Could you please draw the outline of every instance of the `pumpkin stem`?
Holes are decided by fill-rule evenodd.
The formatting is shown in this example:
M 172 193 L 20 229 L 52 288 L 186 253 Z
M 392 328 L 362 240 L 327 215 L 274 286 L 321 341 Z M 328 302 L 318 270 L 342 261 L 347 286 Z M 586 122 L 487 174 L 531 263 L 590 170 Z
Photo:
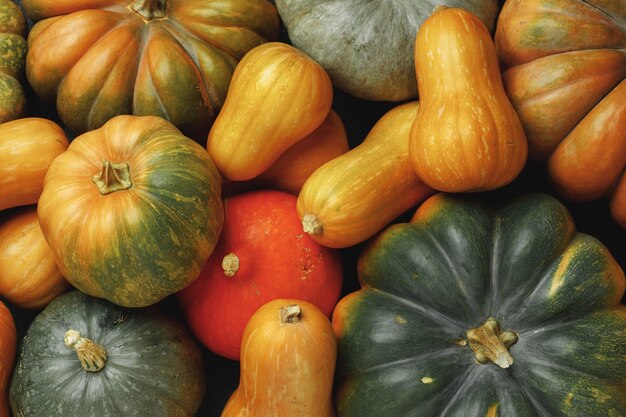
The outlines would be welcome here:
M 321 235 L 323 232 L 323 226 L 319 218 L 315 214 L 311 213 L 307 213 L 303 215 L 302 221 L 303 231 L 309 234 L 317 235 Z
M 132 187 L 129 164 L 125 162 L 123 163 L 111 163 L 105 160 L 103 163 L 103 169 L 92 177 L 92 180 L 96 185 L 103 196 L 116 191 L 128 189 Z
M 64 336 L 64 342 L 66 346 L 75 350 L 83 368 L 89 372 L 97 372 L 104 368 L 107 358 L 107 353 L 105 349 L 91 340 L 82 336 L 80 332 L 69 329 Z
M 167 0 L 135 0 L 130 7 L 130 9 L 137 13 L 146 21 L 150 21 L 156 18 L 166 18 Z
M 478 327 L 470 329 L 466 332 L 467 339 L 471 348 L 475 353 L 477 363 L 482 364 L 492 362 L 503 368 L 507 368 L 513 364 L 513 359 L 508 349 L 518 341 L 518 335 L 512 332 L 501 332 L 499 325 L 494 318 L 490 318 L 484 323 Z
M 286 306 L 279 308 L 280 320 L 280 324 L 288 324 L 298 323 L 301 319 L 302 311 L 300 307 L 296 304 Z
M 236 254 L 230 253 L 223 258 L 222 262 L 222 266 L 224 273 L 227 277 L 233 277 L 238 270 L 240 265 L 240 261 Z

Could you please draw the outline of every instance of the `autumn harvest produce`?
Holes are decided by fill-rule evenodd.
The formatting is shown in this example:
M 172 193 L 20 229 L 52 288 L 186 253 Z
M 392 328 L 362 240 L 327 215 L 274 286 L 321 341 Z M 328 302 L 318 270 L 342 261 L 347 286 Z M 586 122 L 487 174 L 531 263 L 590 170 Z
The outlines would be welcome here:
M 460 417 L 505 416 L 601 417 L 622 415 L 626 409 L 626 338 L 626 307 L 620 303 L 625 287 L 624 272 L 604 245 L 594 238 L 576 231 L 572 218 L 564 206 L 547 194 L 532 194 L 492 205 L 460 196 L 437 194 L 422 204 L 409 223 L 397 224 L 385 230 L 359 257 L 358 274 L 362 288 L 342 299 L 334 311 L 333 324 L 338 340 L 338 384 L 335 398 L 338 416 L 456 416 Z
M 379 231 L 402 213 L 415 206 L 431 194 L 432 190 L 417 177 L 409 160 L 409 133 L 419 107 L 417 102 L 411 102 L 394 108 L 384 115 L 375 125 L 360 145 L 321 166 L 307 180 L 298 196 L 298 214 L 302 222 L 302 228 L 314 240 L 325 246 L 336 248 L 352 246 L 365 240 Z
M 245 56 L 235 70 L 224 106 L 209 133 L 207 147 L 209 153 L 222 175 L 229 180 L 247 180 L 255 177 L 270 167 L 285 150 L 308 135 L 321 125 L 330 111 L 333 95 L 330 79 L 322 67 L 308 56 L 290 45 L 278 42 L 271 42 L 256 47 Z
M 12 0 L 0 0 L 0 124 L 18 118 L 24 114 L 26 106 L 26 97 L 21 82 L 24 76 L 24 71 L 27 47 L 25 36 L 26 32 L 26 22 L 19 7 Z
M 165 120 L 155 116 L 124 116 L 114 117 L 102 127 L 75 138 L 66 151 L 54 160 L 46 174 L 44 188 L 38 204 L 38 216 L 44 237 L 52 249 L 61 272 L 70 283 L 83 292 L 128 307 L 138 307 L 152 304 L 182 289 L 197 277 L 217 242 L 223 222 L 223 210 L 220 195 L 220 176 L 205 150 Z
M 332 399 L 332 389 L 337 347 L 334 333 L 330 322 L 326 315 L 315 306 L 304 301 L 291 299 L 278 299 L 264 305 L 258 309 L 248 323 L 244 334 L 241 353 L 240 384 L 228 401 L 221 415 L 223 417 L 242 417 L 253 416 L 274 417 L 295 416 L 318 417 L 335 417 Z
M 503 78 L 506 90 L 521 119 L 528 136 L 530 157 L 536 160 L 547 160 L 549 173 L 559 193 L 572 200 L 587 201 L 610 195 L 613 218 L 626 229 L 626 94 L 626 4 L 623 0 L 611 1 L 564 0 L 559 3 L 545 0 L 511 0 L 506 3 L 502 11 L 495 37 L 497 49 L 504 69 Z
M 0 416 L 5 417 L 9 417 L 11 412 L 9 404 L 9 387 L 12 371 L 15 361 L 17 346 L 17 336 L 15 324 L 13 317 L 10 311 L 4 303 L 0 300 Z
M 69 143 L 62 129 L 56 123 L 42 118 L 29 117 L 0 124 L 0 211 L 8 208 L 36 204 L 43 190 L 43 183 L 48 167 L 56 157 L 67 149 Z
M 402 101 L 417 97 L 413 56 L 415 35 L 421 25 L 437 6 L 460 7 L 475 13 L 492 32 L 495 27 L 495 20 L 499 9 L 497 0 L 471 0 L 383 1 L 351 0 L 336 1 L 314 0 L 276 0 L 276 5 L 287 30 L 291 42 L 318 62 L 328 71 L 334 85 L 357 97 L 369 100 Z
M 26 65 L 26 73 L 29 83 L 40 98 L 56 108 L 65 125 L 78 134 L 98 128 L 111 118 L 119 114 L 156 115 L 169 120 L 188 136 L 204 144 L 210 126 L 223 104 L 234 68 L 247 51 L 278 36 L 279 20 L 275 7 L 267 0 L 230 0 L 224 1 L 182 0 L 78 0 L 23 0 L 29 18 L 37 22 L 28 36 L 29 48 Z
M 38 309 L 43 308 L 50 302 L 70 288 L 60 271 L 55 262 L 53 252 L 45 240 L 37 219 L 37 210 L 35 206 L 29 206 L 18 209 L 14 209 L 8 213 L 4 212 L 0 222 L 0 295 L 12 304 L 22 308 Z
M 451 192 L 470 192 L 492 190 L 508 184 L 518 176 L 525 164 L 527 155 L 527 142 L 522 125 L 503 88 L 496 51 L 490 35 L 482 22 L 474 15 L 462 9 L 441 7 L 435 10 L 419 29 L 415 45 L 415 61 L 418 88 L 420 92 L 420 105 L 410 135 L 410 157 L 419 178 L 434 189 Z
M 297 298 L 314 304 L 329 317 L 339 298 L 342 285 L 342 266 L 339 254 L 318 244 L 303 232 L 296 210 L 296 197 L 283 192 L 268 190 L 260 190 L 226 198 L 224 227 L 217 246 L 200 275 L 190 286 L 179 292 L 178 297 L 186 321 L 199 340 L 212 351 L 225 357 L 238 360 L 242 347 L 242 338 L 246 324 L 258 308 L 269 301 L 279 298 Z
M 76 290 L 59 297 L 34 319 L 21 346 L 10 388 L 10 401 L 13 415 L 26 417 L 51 416 L 88 416 L 109 417 L 132 416 L 169 417 L 194 417 L 205 392 L 205 377 L 201 352 L 194 340 L 182 324 L 168 315 L 155 309 L 125 309 L 103 300 L 90 297 Z

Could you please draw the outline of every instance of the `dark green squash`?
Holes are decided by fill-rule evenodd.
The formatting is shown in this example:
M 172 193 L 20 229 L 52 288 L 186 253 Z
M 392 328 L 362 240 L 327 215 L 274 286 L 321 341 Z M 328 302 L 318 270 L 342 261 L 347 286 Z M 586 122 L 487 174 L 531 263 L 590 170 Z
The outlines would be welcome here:
M 193 417 L 202 402 L 205 388 L 204 366 L 200 349 L 182 324 L 156 309 L 125 309 L 103 300 L 90 297 L 76 290 L 58 297 L 33 321 L 22 343 L 10 387 L 10 402 L 14 416 L 27 417 L 47 416 L 116 417 L 148 416 L 153 417 Z M 65 345 L 64 338 L 69 345 L 73 334 L 67 330 L 78 332 L 90 340 L 77 343 L 74 349 Z M 86 365 L 92 364 L 90 371 L 84 369 L 79 356 L 80 351 Z M 100 350 L 94 344 L 104 349 Z
M 19 7 L 12 0 L 0 0 L 0 123 L 16 119 L 23 115 L 26 104 L 25 95 L 19 80 L 23 78 L 27 48 L 27 43 L 24 37 L 26 32 L 26 22 Z
M 333 323 L 338 339 L 338 388 L 336 399 L 338 416 L 469 417 L 616 417 L 626 415 L 626 308 L 620 303 L 625 283 L 623 271 L 605 247 L 593 237 L 576 232 L 570 213 L 557 201 L 548 195 L 534 194 L 494 208 L 466 198 L 439 194 L 424 202 L 410 223 L 389 227 L 362 254 L 357 268 L 362 289 L 345 297 L 334 310 Z

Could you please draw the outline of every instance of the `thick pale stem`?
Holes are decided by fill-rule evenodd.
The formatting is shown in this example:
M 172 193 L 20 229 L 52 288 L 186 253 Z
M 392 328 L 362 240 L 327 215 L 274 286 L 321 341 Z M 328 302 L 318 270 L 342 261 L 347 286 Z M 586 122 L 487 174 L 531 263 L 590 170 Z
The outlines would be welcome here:
M 102 195 L 106 195 L 113 192 L 128 189 L 132 187 L 132 182 L 130 172 L 129 164 L 125 162 L 123 163 L 111 163 L 105 160 L 103 163 L 103 169 L 92 177 L 92 180 L 98 188 Z
M 107 353 L 105 349 L 91 340 L 82 336 L 80 332 L 69 329 L 64 336 L 64 342 L 66 346 L 75 350 L 83 368 L 89 372 L 97 372 L 104 368 L 107 358 Z
M 319 218 L 315 214 L 307 213 L 303 216 L 302 221 L 303 231 L 309 234 L 317 235 L 321 235 L 323 232 L 323 226 Z
M 229 253 L 223 258 L 222 262 L 222 266 L 224 273 L 227 277 L 233 277 L 238 270 L 240 265 L 240 261 L 238 257 L 233 253 Z
M 130 8 L 141 16 L 144 20 L 149 21 L 153 19 L 162 18 L 166 18 L 167 0 L 135 0 Z
M 509 352 L 509 348 L 517 342 L 518 338 L 517 334 L 510 332 L 501 332 L 500 328 L 497 322 L 494 318 L 489 318 L 485 323 L 478 327 L 470 329 L 466 333 L 467 339 L 471 348 L 475 353 L 476 361 L 481 364 L 492 362 L 503 368 L 509 368 L 513 363 L 513 359 Z
M 296 304 L 285 306 L 279 309 L 280 319 L 281 324 L 296 323 L 300 321 L 302 312 L 301 308 Z

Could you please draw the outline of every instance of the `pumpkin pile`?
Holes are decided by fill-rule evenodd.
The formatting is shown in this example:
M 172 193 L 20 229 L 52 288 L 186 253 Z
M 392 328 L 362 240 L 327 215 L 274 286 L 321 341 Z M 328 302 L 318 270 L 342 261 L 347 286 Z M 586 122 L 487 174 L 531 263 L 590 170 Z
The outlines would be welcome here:
M 626 0 L 445 0 L 384 2 L 275 0 L 0 0 L 0 416 L 153 417 L 611 417 L 626 416 L 626 135 Z

